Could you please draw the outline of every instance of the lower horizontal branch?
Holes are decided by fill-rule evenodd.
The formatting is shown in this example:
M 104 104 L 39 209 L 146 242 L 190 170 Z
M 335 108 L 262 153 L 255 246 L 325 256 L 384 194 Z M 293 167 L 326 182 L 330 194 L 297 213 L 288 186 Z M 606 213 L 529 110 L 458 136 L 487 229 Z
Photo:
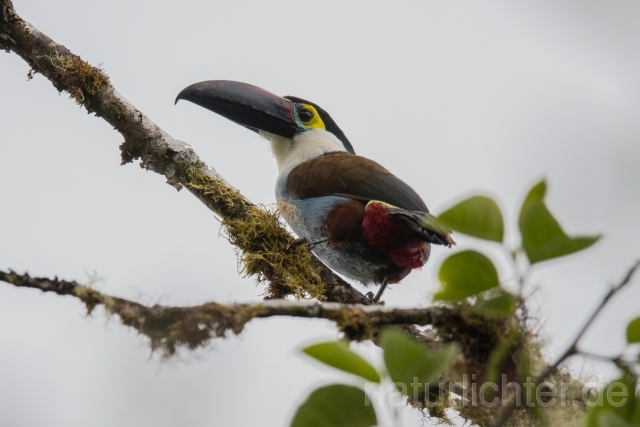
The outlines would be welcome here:
M 11 271 L 0 271 L 0 280 L 18 287 L 34 288 L 46 292 L 73 296 L 81 300 L 86 306 L 89 313 L 97 306 L 102 305 L 107 313 L 118 316 L 122 324 L 133 328 L 150 339 L 150 345 L 153 350 L 160 350 L 166 358 L 172 355 L 180 348 L 194 349 L 206 345 L 214 338 L 224 337 L 230 331 L 235 334 L 239 334 L 251 319 L 281 316 L 327 319 L 333 321 L 348 338 L 354 340 L 373 339 L 382 326 L 393 325 L 429 325 L 437 322 L 437 319 L 446 316 L 448 309 L 444 307 L 416 308 L 387 308 L 380 306 L 370 306 L 297 301 L 272 300 L 256 303 L 232 304 L 222 304 L 211 302 L 196 306 L 186 307 L 175 307 L 160 305 L 146 306 L 136 302 L 107 295 L 74 281 L 36 277 Z

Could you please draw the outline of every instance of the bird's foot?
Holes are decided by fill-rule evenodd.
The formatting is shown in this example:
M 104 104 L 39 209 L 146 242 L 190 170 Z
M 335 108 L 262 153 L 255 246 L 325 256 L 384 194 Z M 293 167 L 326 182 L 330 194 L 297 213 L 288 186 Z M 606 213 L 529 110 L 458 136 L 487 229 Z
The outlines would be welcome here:
M 373 292 L 369 292 L 364 296 L 368 299 L 374 304 L 384 306 L 386 302 L 377 300 L 376 299 Z
M 300 237 L 296 239 L 290 244 L 290 248 L 293 249 L 303 244 L 307 244 L 309 250 L 313 250 L 319 244 L 328 242 L 330 240 L 327 238 L 321 239 L 314 241 L 310 241 L 306 238 L 304 237 Z
M 299 237 L 295 239 L 289 246 L 290 249 L 294 249 L 303 244 L 304 244 L 308 243 L 308 239 L 307 239 L 303 237 Z
M 381 303 L 380 299 L 388 285 L 389 282 L 387 277 L 385 277 L 381 284 L 381 285 L 377 293 L 376 293 L 374 297 L 372 291 L 367 294 L 371 300 L 374 304 L 384 305 L 384 304 L 383 300 Z

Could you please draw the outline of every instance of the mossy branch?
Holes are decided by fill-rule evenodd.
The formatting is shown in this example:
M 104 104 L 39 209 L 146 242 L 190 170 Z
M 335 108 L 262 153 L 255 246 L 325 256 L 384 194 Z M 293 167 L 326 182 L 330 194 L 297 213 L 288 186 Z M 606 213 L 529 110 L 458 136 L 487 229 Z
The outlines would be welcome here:
M 148 306 L 122 298 L 107 295 L 75 281 L 38 277 L 0 270 L 0 280 L 18 287 L 31 288 L 77 298 L 85 305 L 88 313 L 102 305 L 107 315 L 115 315 L 123 325 L 133 328 L 148 339 L 151 349 L 165 358 L 170 358 L 182 350 L 194 350 L 205 347 L 215 339 L 242 332 L 246 324 L 254 319 L 278 316 L 332 320 L 348 340 L 375 340 L 382 327 L 396 325 L 414 335 L 407 325 L 431 325 L 425 344 L 432 346 L 454 340 L 460 345 L 461 351 L 452 368 L 444 374 L 441 383 L 455 385 L 456 394 L 446 401 L 446 407 L 457 410 L 463 418 L 485 427 L 500 415 L 500 406 L 469 405 L 469 391 L 477 393 L 464 378 L 475 377 L 480 384 L 487 379 L 492 351 L 502 339 L 510 337 L 519 326 L 517 319 L 511 318 L 499 320 L 474 316 L 468 305 L 463 304 L 422 308 L 387 308 L 376 305 L 367 306 L 320 302 L 271 300 L 257 303 L 233 304 L 222 304 L 211 302 L 189 307 L 176 307 L 161 305 Z M 503 352 L 504 360 L 513 360 L 518 352 L 527 352 L 540 371 L 547 367 L 538 349 L 531 345 L 530 339 L 520 333 L 521 340 Z M 584 418 L 586 408 L 580 404 L 580 394 L 568 396 L 577 403 L 565 407 L 546 408 L 547 411 L 556 411 L 559 415 Z M 506 424 L 510 426 L 535 425 L 535 416 L 520 407 L 518 422 Z M 546 379 L 555 384 L 575 381 L 565 372 L 555 369 Z M 501 364 L 499 368 L 509 382 L 518 380 L 513 366 Z M 421 410 L 428 409 L 432 417 L 444 419 L 422 401 L 410 401 L 411 405 Z M 581 390 L 581 385 L 574 388 Z
M 126 140 L 120 145 L 123 165 L 140 158 L 142 167 L 165 176 L 168 183 L 178 189 L 185 187 L 222 218 L 222 224 L 229 241 L 236 246 L 241 269 L 247 274 L 255 276 L 259 283 L 267 283 L 266 298 L 280 298 L 292 294 L 299 298 L 312 298 L 343 303 L 371 304 L 367 298 L 331 271 L 303 247 L 291 248 L 293 238 L 278 220 L 276 214 L 254 205 L 230 185 L 212 168 L 205 165 L 191 147 L 169 135 L 117 92 L 104 71 L 91 65 L 26 22 L 17 14 L 10 0 L 0 0 L 0 49 L 18 54 L 30 66 L 29 79 L 36 73 L 48 78 L 58 91 L 67 92 L 74 101 L 113 126 Z
M 180 348 L 192 350 L 205 346 L 213 339 L 225 337 L 228 333 L 239 334 L 251 319 L 279 316 L 326 319 L 333 321 L 349 340 L 373 339 L 381 327 L 391 325 L 404 325 L 408 324 L 427 325 L 446 322 L 451 316 L 451 309 L 446 307 L 416 308 L 405 309 L 331 303 L 292 301 L 266 301 L 258 303 L 232 304 L 222 304 L 211 302 L 189 307 L 175 307 L 160 305 L 147 306 L 133 301 L 104 294 L 92 288 L 74 281 L 36 277 L 11 271 L 0 271 L 0 280 L 18 287 L 32 288 L 61 295 L 73 296 L 85 304 L 88 314 L 98 306 L 103 306 L 108 315 L 116 315 L 122 324 L 133 328 L 148 338 L 152 350 L 158 351 L 165 357 L 172 357 Z

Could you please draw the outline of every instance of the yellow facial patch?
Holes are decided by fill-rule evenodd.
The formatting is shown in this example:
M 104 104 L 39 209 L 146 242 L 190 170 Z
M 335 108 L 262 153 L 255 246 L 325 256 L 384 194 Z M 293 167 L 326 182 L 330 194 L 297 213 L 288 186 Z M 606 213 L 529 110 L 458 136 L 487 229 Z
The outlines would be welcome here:
M 297 109 L 298 115 L 298 119 L 302 125 L 309 129 L 325 129 L 325 125 L 317 111 L 312 105 L 306 104 L 300 104 Z M 310 119 L 305 121 L 310 115 Z

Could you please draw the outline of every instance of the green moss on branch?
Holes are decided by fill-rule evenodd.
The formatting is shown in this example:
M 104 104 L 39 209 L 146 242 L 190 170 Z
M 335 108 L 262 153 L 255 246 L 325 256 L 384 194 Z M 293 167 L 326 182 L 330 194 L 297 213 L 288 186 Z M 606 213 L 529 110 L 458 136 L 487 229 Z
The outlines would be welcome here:
M 97 97 L 111 85 L 108 77 L 99 67 L 95 67 L 90 64 L 76 55 L 70 54 L 63 54 L 55 48 L 45 54 L 36 56 L 32 69 L 29 74 L 29 78 L 36 72 L 42 72 L 43 68 L 49 70 L 50 78 L 56 84 L 56 88 L 60 91 L 66 91 L 69 95 L 77 104 L 85 106 L 90 111 L 87 96 Z
M 222 217 L 222 225 L 225 236 L 235 246 L 240 269 L 244 274 L 255 276 L 258 283 L 268 283 L 267 298 L 282 298 L 290 293 L 299 298 L 315 298 L 321 300 L 325 299 L 325 288 L 317 269 L 313 267 L 311 255 L 305 245 L 292 246 L 293 238 L 278 220 L 277 213 L 247 203 L 245 198 L 236 190 L 230 187 L 223 181 L 204 173 L 201 165 L 187 167 L 181 175 L 181 183 L 190 190 L 205 198 Z

